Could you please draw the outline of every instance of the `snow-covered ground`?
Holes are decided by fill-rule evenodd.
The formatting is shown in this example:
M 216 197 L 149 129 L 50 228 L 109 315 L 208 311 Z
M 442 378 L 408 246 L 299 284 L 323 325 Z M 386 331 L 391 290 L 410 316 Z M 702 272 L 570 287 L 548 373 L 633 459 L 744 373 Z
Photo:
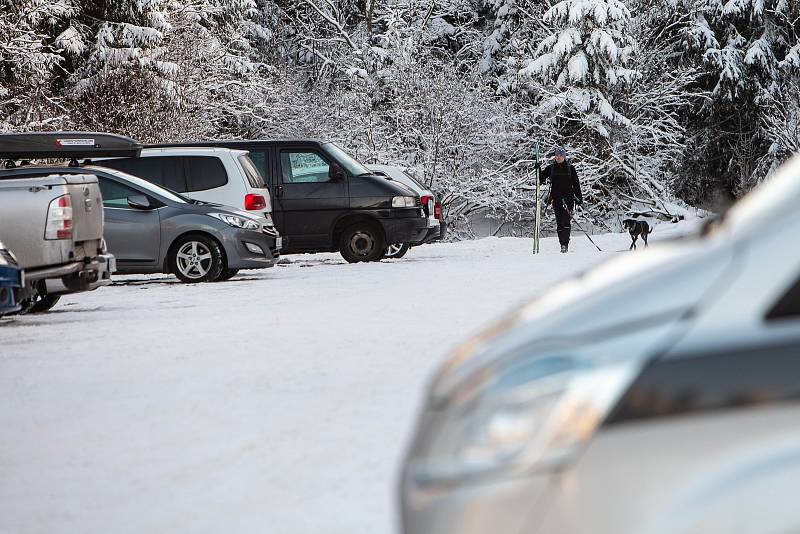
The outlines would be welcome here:
M 563 279 L 625 249 L 631 242 L 626 234 L 594 236 L 605 252 L 599 253 L 580 233 L 573 234 L 572 253 L 561 255 L 555 238 L 544 239 L 540 256 L 531 255 L 531 240 L 506 237 L 414 248 L 404 260 L 348 266 L 337 254 L 291 256 L 274 269 L 245 273 L 224 284 L 184 285 L 167 276 L 120 277 L 114 286 L 63 299 L 50 314 L 0 319 L 0 532 L 118 533 L 181 532 L 312 534 L 380 534 L 394 531 L 395 482 L 398 466 L 428 376 L 454 345 L 508 309 Z M 683 232 L 690 224 L 659 225 L 651 241 Z

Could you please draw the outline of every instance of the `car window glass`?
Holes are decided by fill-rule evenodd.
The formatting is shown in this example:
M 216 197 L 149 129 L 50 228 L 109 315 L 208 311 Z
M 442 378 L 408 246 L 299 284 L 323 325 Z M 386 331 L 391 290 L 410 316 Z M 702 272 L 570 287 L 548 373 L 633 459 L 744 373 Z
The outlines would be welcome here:
M 261 150 L 254 150 L 249 152 L 249 159 L 253 164 L 256 168 L 266 184 L 267 179 L 268 181 L 269 174 L 267 171 L 267 166 L 266 153 Z
M 329 170 L 329 165 L 323 158 L 314 152 L 306 151 L 281 151 L 281 160 L 282 174 L 284 183 L 313 183 L 326 182 L 330 181 Z
M 406 172 L 405 171 L 401 171 L 402 175 L 406 177 L 407 181 L 408 180 L 421 190 L 426 190 L 427 188 L 416 179 Z
M 184 158 L 176 156 L 157 156 L 155 157 L 121 158 L 98 161 L 98 165 L 114 168 L 146 180 L 155 184 L 177 192 L 186 192 L 187 188 L 182 167 Z
M 104 207 L 129 208 L 127 198 L 130 196 L 141 195 L 142 193 L 130 187 L 106 178 L 98 177 L 99 185 L 101 192 Z
M 265 179 L 261 176 L 266 176 L 266 174 L 259 171 L 251 157 L 244 155 L 240 155 L 238 159 L 244 169 L 246 177 L 251 187 L 256 188 L 265 188 Z M 260 153 L 263 160 L 263 152 Z
M 796 319 L 800 318 L 800 276 L 792 286 L 787 289 L 769 311 L 766 316 L 767 320 L 791 319 L 792 318 Z
M 223 165 L 219 158 L 211 156 L 185 156 L 190 187 L 187 191 L 201 191 L 224 186 L 228 181 L 227 174 Z

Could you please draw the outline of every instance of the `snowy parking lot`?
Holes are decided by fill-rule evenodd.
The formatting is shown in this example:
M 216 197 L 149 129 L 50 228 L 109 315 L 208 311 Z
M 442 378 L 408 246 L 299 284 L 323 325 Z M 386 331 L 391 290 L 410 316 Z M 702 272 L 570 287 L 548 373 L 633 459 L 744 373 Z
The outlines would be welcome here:
M 245 272 L 228 282 L 186 286 L 167 276 L 119 276 L 113 286 L 63 299 L 50 314 L 0 319 L 0 532 L 38 532 L 237 532 L 376 534 L 394 531 L 394 495 L 398 466 L 427 378 L 454 345 L 514 306 L 564 278 L 626 249 L 631 240 L 624 233 L 594 237 L 605 252 L 601 253 L 576 232 L 570 254 L 559 254 L 556 239 L 544 239 L 540 256 L 531 255 L 531 240 L 506 237 L 414 248 L 404 260 L 350 265 L 334 254 L 291 256 L 271 270 Z M 683 226 L 660 225 L 652 237 L 655 242 Z

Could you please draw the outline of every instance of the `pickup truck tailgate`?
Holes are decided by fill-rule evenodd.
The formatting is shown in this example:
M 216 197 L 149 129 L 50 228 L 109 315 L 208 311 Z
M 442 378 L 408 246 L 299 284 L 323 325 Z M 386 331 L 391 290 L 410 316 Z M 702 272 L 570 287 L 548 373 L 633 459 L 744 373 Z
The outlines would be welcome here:
M 73 218 L 73 235 L 76 242 L 95 240 L 101 239 L 103 234 L 103 211 L 102 200 L 97 177 L 93 175 L 62 175 L 61 178 L 65 180 L 71 199 Z
M 76 248 L 77 242 L 96 240 L 99 245 L 103 229 L 103 214 L 100 191 L 95 175 L 51 175 L 47 176 L 0 179 L 0 235 L 5 243 L 16 255 L 22 268 L 26 269 L 63 264 L 68 262 L 82 259 L 83 247 Z M 64 194 L 69 194 L 73 211 L 73 239 L 44 240 L 48 208 L 51 202 Z M 95 245 L 93 250 L 84 251 L 93 256 L 97 251 Z

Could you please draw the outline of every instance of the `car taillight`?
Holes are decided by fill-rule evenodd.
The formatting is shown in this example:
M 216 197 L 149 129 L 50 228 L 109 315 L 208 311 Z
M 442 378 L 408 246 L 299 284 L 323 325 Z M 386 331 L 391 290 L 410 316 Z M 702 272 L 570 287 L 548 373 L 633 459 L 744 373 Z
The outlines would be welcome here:
M 434 197 L 429 195 L 422 195 L 421 198 L 421 204 L 424 209 L 426 216 L 431 216 L 432 209 L 433 205 Z
M 434 217 L 439 220 L 443 219 L 442 218 L 442 207 L 440 202 L 436 202 L 434 208 Z
M 51 240 L 72 239 L 72 213 L 71 200 L 69 195 L 63 195 L 52 200 L 49 205 L 47 215 L 45 231 L 45 239 Z
M 266 208 L 266 200 L 263 195 L 253 194 L 247 194 L 245 197 L 245 210 L 261 210 Z

